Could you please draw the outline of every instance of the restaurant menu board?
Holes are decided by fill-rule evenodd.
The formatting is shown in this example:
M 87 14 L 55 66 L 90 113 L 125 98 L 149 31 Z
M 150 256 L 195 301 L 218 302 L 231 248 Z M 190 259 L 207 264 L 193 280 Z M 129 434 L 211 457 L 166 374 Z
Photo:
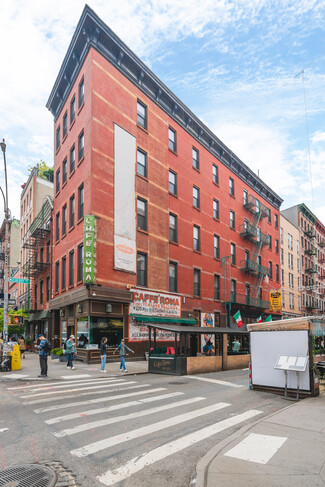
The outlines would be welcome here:
M 301 356 L 283 355 L 279 355 L 279 356 L 276 363 L 274 368 L 276 369 L 285 370 L 289 370 L 299 372 L 304 372 L 306 369 L 308 360 L 308 356 Z

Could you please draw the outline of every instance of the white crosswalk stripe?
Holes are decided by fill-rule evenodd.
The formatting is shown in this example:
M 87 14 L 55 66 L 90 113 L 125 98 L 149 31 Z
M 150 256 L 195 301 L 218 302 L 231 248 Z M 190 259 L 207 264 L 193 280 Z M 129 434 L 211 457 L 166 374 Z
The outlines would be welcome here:
M 13 387 L 8 387 L 7 390 L 9 390 L 32 389 L 36 391 L 44 390 L 54 388 L 66 388 L 68 384 L 76 385 L 91 383 L 95 383 L 100 382 L 104 380 L 124 380 L 120 378 L 105 376 L 105 378 L 91 379 L 82 379 L 70 381 L 63 382 L 59 381 L 48 383 L 39 384 L 39 383 L 31 385 L 25 385 Z
M 65 394 L 66 393 L 79 391 L 86 390 L 90 390 L 104 388 L 109 387 L 110 384 L 114 386 L 115 385 L 120 382 L 122 382 L 122 380 L 102 380 L 100 385 L 93 386 L 89 387 L 88 385 L 84 387 L 78 387 L 78 384 L 75 389 L 71 389 L 71 385 L 69 385 L 70 389 L 69 388 L 64 390 L 59 392 Z M 21 396 L 19 397 L 23 399 L 32 397 L 52 395 L 58 395 L 59 393 L 58 391 L 49 391 L 47 392 L 43 392 L 30 395 Z

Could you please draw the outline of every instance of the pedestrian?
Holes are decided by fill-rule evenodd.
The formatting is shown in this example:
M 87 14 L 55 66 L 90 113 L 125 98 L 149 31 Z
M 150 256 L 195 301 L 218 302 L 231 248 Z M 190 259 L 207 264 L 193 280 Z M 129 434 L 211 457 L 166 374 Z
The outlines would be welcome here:
M 23 336 L 21 336 L 19 340 L 19 348 L 21 355 L 22 358 L 25 359 L 26 344 L 25 340 Z
M 37 350 L 39 350 L 39 359 L 40 363 L 41 373 L 38 377 L 47 377 L 47 371 L 48 367 L 47 360 L 51 349 L 50 345 L 48 341 L 43 334 L 38 334 L 38 338 L 40 341 L 39 345 L 36 346 Z
M 101 372 L 103 373 L 107 373 L 106 369 L 105 371 L 105 367 L 107 356 L 107 337 L 103 337 L 101 343 L 100 351 L 101 363 Z
M 117 348 L 115 349 L 114 354 L 119 350 L 120 357 L 121 361 L 120 366 L 120 370 L 122 373 L 122 368 L 126 374 L 128 372 L 125 366 L 125 361 L 126 351 L 129 351 L 133 353 L 135 352 L 125 345 L 125 340 L 123 339 L 122 338 L 121 342 Z
M 66 344 L 67 367 L 69 369 L 75 370 L 75 368 L 73 365 L 74 356 L 76 353 L 75 336 L 73 335 L 71 335 L 67 341 Z
M 233 344 L 233 346 L 232 351 L 238 353 L 240 349 L 241 344 L 240 343 L 238 339 L 239 338 L 234 338 L 236 339 L 232 342 Z

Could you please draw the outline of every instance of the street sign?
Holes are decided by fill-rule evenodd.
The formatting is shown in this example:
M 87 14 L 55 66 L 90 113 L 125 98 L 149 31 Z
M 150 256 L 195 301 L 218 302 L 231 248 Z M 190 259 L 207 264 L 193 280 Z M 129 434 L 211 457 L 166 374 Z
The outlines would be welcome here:
M 29 284 L 29 280 L 27 279 L 23 279 L 11 277 L 9 277 L 9 282 L 25 284 Z
M 16 300 L 14 299 L 8 299 L 8 305 L 16 306 Z M 0 299 L 0 307 L 3 307 L 4 305 L 4 299 Z

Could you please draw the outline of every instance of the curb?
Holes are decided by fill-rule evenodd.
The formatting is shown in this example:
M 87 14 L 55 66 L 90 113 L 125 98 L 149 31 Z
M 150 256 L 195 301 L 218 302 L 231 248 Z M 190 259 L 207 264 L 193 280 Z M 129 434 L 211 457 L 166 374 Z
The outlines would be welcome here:
M 8 382 L 12 382 L 12 383 L 16 381 L 22 382 L 26 381 L 41 382 L 60 381 L 64 382 L 66 379 L 62 378 L 61 376 L 57 378 L 53 377 L 42 378 L 36 377 L 38 376 L 23 377 L 12 379 L 10 379 L 10 376 L 4 377 L 0 377 L 0 383 Z M 124 374 L 123 377 L 127 377 L 132 376 L 148 374 L 150 372 L 146 371 L 140 371 L 138 372 L 132 372 Z M 110 376 L 101 376 L 94 375 L 90 377 L 89 376 L 88 380 L 91 380 L 91 378 L 97 379 L 100 377 L 104 379 Z M 118 375 L 112 377 L 120 377 L 119 373 Z
M 210 465 L 213 460 L 220 452 L 223 449 L 228 445 L 243 435 L 258 424 L 278 414 L 278 413 L 291 408 L 299 404 L 300 400 L 298 403 L 292 404 L 266 416 L 257 420 L 253 423 L 243 426 L 229 437 L 221 441 L 199 460 L 196 466 L 190 482 L 189 487 L 206 487 L 207 483 L 208 470 Z M 307 400 L 312 398 L 306 398 Z

